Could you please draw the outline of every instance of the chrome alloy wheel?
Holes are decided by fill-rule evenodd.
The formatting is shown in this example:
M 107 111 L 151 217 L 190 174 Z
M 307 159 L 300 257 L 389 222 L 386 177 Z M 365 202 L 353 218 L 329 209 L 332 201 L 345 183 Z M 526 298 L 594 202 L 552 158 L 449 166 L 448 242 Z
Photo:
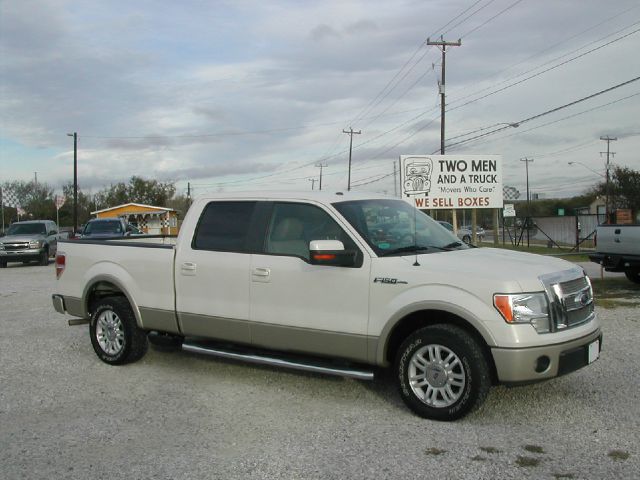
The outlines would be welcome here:
M 436 408 L 445 408 L 454 404 L 461 396 L 464 390 L 466 379 L 464 368 L 458 356 L 451 350 L 444 346 L 431 344 L 418 349 L 412 356 L 408 369 L 410 385 L 415 395 L 423 402 L 429 406 Z
M 106 310 L 100 313 L 97 319 L 95 332 L 96 338 L 101 349 L 107 354 L 112 356 L 121 352 L 124 347 L 124 333 L 123 324 L 119 316 L 112 310 Z

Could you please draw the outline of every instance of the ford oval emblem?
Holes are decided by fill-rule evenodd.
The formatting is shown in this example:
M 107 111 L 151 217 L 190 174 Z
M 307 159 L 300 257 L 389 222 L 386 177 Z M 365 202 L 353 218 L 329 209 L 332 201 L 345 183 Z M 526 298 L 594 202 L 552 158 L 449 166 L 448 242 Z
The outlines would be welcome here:
M 579 298 L 578 300 L 581 305 L 584 306 L 588 305 L 590 300 L 590 298 L 588 294 L 586 293 L 582 293 Z

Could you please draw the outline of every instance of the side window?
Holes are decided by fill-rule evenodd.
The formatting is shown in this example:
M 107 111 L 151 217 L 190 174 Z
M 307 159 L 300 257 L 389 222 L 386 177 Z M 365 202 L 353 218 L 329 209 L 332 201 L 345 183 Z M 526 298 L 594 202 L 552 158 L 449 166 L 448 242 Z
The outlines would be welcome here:
M 204 209 L 196 229 L 192 245 L 193 249 L 238 252 L 248 252 L 248 238 L 252 216 L 257 202 L 225 202 L 211 202 Z
M 292 203 L 275 203 L 267 234 L 265 249 L 266 253 L 297 256 L 309 261 L 309 243 L 313 240 L 322 240 L 329 239 L 342 241 L 346 249 L 356 249 L 355 243 L 333 219 L 323 210 L 313 205 Z

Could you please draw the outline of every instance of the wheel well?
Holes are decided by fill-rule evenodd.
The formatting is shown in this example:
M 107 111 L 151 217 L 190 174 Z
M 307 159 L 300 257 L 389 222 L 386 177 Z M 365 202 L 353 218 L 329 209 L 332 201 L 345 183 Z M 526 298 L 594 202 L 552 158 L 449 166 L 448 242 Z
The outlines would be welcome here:
M 110 282 L 104 281 L 98 281 L 90 289 L 87 295 L 87 311 L 90 315 L 92 314 L 96 304 L 103 298 L 117 296 L 126 297 L 123 291 L 116 285 Z
M 438 310 L 422 310 L 410 314 L 403 318 L 396 324 L 391 333 L 387 342 L 385 355 L 385 359 L 391 364 L 393 364 L 398 349 L 402 343 L 410 334 L 419 329 L 434 324 L 450 324 L 455 325 L 463 329 L 475 339 L 481 347 L 486 358 L 492 375 L 492 382 L 497 383 L 497 373 L 491 352 L 489 347 L 480 333 L 470 324 L 460 317 L 449 312 Z

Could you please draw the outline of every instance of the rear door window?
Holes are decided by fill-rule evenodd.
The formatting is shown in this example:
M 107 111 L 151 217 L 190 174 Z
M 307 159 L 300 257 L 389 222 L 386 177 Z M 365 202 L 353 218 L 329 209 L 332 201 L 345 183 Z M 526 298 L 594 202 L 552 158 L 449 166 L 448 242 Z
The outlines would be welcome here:
M 249 236 L 257 202 L 253 201 L 216 201 L 208 204 L 204 209 L 196 229 L 191 248 L 198 250 L 206 250 L 249 253 L 251 249 L 249 240 Z

